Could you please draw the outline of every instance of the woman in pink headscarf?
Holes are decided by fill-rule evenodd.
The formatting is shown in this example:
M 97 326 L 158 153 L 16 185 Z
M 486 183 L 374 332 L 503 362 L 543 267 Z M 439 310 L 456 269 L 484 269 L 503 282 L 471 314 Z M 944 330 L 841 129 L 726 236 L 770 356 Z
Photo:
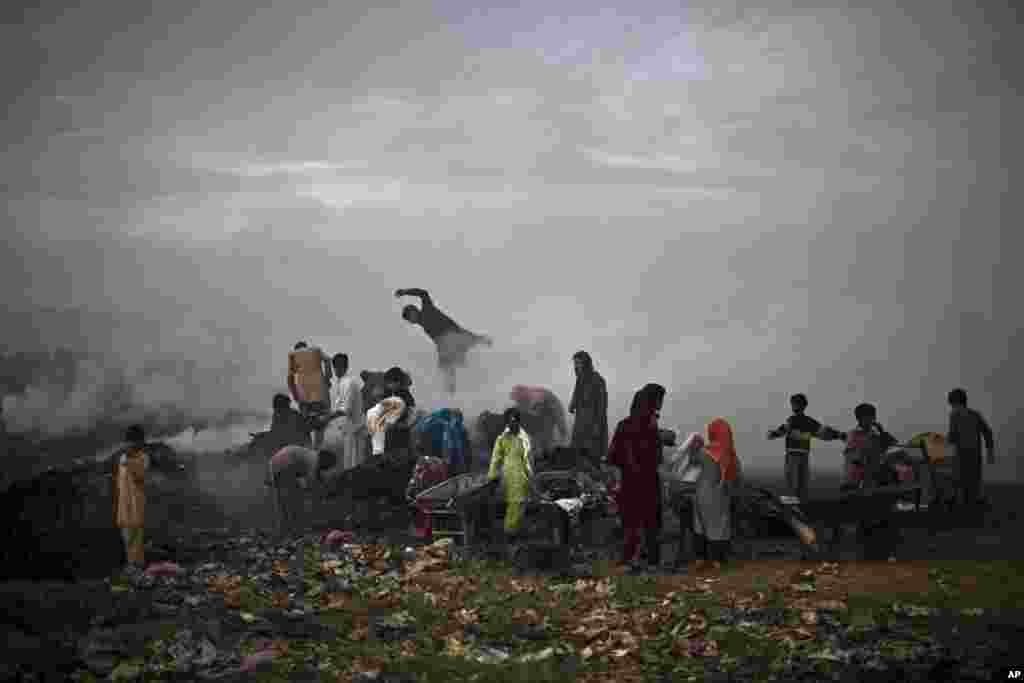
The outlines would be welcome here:
M 697 451 L 697 460 L 701 466 L 701 472 L 696 484 L 696 491 L 694 503 L 694 519 L 695 549 L 698 555 L 697 568 L 703 567 L 710 560 L 716 570 L 720 568 L 728 553 L 732 530 L 731 507 L 731 495 L 738 476 L 738 463 L 731 426 L 724 418 L 716 417 L 707 425 L 703 448 Z
M 523 425 L 531 436 L 534 452 L 539 455 L 547 453 L 556 447 L 568 443 L 571 433 L 568 427 L 567 415 L 562 403 L 554 393 L 544 387 L 523 385 L 515 385 L 510 392 L 510 398 L 522 413 Z

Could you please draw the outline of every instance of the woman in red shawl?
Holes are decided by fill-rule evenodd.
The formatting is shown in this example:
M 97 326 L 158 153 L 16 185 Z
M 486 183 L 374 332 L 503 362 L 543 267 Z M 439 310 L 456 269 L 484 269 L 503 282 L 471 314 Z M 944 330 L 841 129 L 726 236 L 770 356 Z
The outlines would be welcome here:
M 610 444 L 608 462 L 622 469 L 621 488 L 617 500 L 624 527 L 624 548 L 623 563 L 630 564 L 634 562 L 638 552 L 641 533 L 645 538 L 648 551 L 648 561 L 655 566 L 660 562 L 657 522 L 658 518 L 658 485 L 657 464 L 659 449 L 659 438 L 657 420 L 658 407 L 656 397 L 642 391 L 632 405 L 630 416 L 619 423 Z
M 731 427 L 725 418 L 714 418 L 706 427 L 705 445 L 698 453 L 698 459 L 701 465 L 701 473 L 696 483 L 694 515 L 695 549 L 698 555 L 697 566 L 702 566 L 710 559 L 717 570 L 726 558 L 731 538 L 732 525 L 731 512 L 731 497 L 738 473 L 738 462 Z

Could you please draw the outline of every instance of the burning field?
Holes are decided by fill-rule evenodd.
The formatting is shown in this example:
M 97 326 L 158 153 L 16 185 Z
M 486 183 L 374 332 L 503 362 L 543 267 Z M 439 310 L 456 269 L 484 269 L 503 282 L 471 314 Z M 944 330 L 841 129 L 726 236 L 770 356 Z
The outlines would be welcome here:
M 2 628 L 13 655 L 1 662 L 6 676 L 23 680 L 261 680 L 354 681 L 855 680 L 987 680 L 1013 663 L 1013 645 L 1024 637 L 1024 564 L 1015 556 L 1024 520 L 1016 487 L 989 487 L 992 508 L 979 520 L 945 519 L 942 527 L 907 525 L 893 562 L 863 562 L 852 545 L 842 547 L 835 561 L 806 560 L 796 539 L 743 538 L 735 547 L 737 558 L 720 571 L 704 572 L 689 562 L 680 570 L 627 575 L 618 559 L 620 541 L 614 532 L 579 537 L 556 568 L 527 553 L 511 560 L 493 549 L 419 539 L 411 533 L 409 507 L 386 500 L 363 500 L 357 510 L 343 497 L 308 506 L 303 530 L 282 537 L 272 534 L 275 512 L 264 483 L 266 457 L 245 447 L 265 423 L 238 419 L 193 425 L 167 416 L 151 423 L 153 468 L 147 478 L 146 571 L 123 570 L 123 549 L 111 519 L 109 444 L 118 438 L 114 420 L 107 432 L 5 435 L 9 481 L 36 475 L 41 491 L 65 491 L 79 504 L 53 518 L 57 497 L 35 496 L 38 508 L 10 510 L 9 537 L 5 543 Z M 664 540 L 674 557 L 679 520 L 667 513 Z M 24 421 L 32 394 L 16 407 Z M 778 482 L 759 481 L 757 485 L 778 490 Z M 38 474 L 52 464 L 57 473 Z
M 1011 662 L 1012 644 L 1021 640 L 1024 565 L 1013 559 L 966 559 L 970 550 L 997 547 L 992 538 L 1019 538 L 1021 520 L 1013 512 L 1014 491 L 1000 492 L 982 525 L 930 534 L 910 529 L 897 562 L 801 561 L 792 549 L 734 561 L 721 572 L 705 573 L 690 564 L 686 571 L 628 576 L 619 562 L 616 539 L 572 547 L 568 565 L 551 572 L 486 552 L 411 537 L 408 510 L 383 505 L 361 520 L 336 503 L 308 509 L 305 534 L 272 537 L 272 510 L 263 483 L 263 462 L 226 454 L 212 434 L 172 438 L 175 466 L 151 480 L 146 572 L 122 572 L 103 474 L 91 475 L 82 527 L 54 535 L 36 563 L 72 563 L 75 582 L 10 580 L 2 588 L 8 642 L 17 643 L 17 656 L 5 660 L 6 673 L 36 680 L 253 680 L 365 681 L 842 680 L 896 676 L 907 680 L 985 680 Z M 60 544 L 61 538 L 90 536 L 92 543 Z

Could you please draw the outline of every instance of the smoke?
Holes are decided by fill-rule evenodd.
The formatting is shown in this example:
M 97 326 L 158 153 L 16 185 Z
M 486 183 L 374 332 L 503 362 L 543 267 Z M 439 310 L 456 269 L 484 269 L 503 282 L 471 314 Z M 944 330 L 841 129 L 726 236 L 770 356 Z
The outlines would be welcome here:
M 219 426 L 253 416 L 246 408 L 247 384 L 237 369 L 228 363 L 205 363 L 168 354 L 158 355 L 134 366 L 125 364 L 124 359 L 108 355 L 102 356 L 63 351 L 64 361 L 61 365 L 42 363 L 22 380 L 23 388 L 9 386 L 3 400 L 3 413 L 7 429 L 48 439 L 124 428 L 131 424 L 142 424 L 148 435 L 156 437 L 180 432 L 190 426 Z M 12 359 L 5 357 L 7 366 Z
M 69 432 L 84 431 L 111 412 L 118 411 L 124 397 L 124 386 L 94 359 L 84 359 L 76 364 L 75 383 L 70 389 L 62 382 L 51 376 L 40 377 L 27 387 L 22 394 L 5 396 L 3 400 L 3 411 L 9 431 L 40 433 L 47 436 L 58 436 Z
M 197 430 L 191 427 L 162 440 L 178 453 L 193 456 L 195 465 L 195 485 L 200 494 L 215 500 L 221 511 L 228 517 L 247 526 L 263 526 L 270 528 L 274 521 L 272 501 L 269 497 L 269 490 L 264 484 L 267 464 L 264 460 L 234 457 L 231 452 L 247 444 L 251 433 L 267 429 L 266 421 L 249 418 L 240 421 Z
M 165 439 L 164 442 L 179 452 L 188 453 L 199 456 L 222 454 L 245 445 L 250 440 L 251 434 L 264 430 L 267 426 L 265 421 L 249 421 L 241 423 L 218 426 L 200 430 L 190 427 L 179 433 Z

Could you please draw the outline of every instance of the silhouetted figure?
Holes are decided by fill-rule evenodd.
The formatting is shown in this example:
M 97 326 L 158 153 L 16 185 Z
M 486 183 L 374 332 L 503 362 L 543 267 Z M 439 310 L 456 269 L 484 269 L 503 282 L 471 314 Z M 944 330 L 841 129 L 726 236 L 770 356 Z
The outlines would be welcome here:
M 791 414 L 783 424 L 768 433 L 767 438 L 771 440 L 785 436 L 785 474 L 787 486 L 792 494 L 801 500 L 806 500 L 809 482 L 809 460 L 812 438 L 819 438 L 823 440 L 830 440 L 832 432 L 815 419 L 805 414 L 809 402 L 805 394 L 797 393 L 790 397 Z
M 966 391 L 958 388 L 950 391 L 947 398 L 951 409 L 947 442 L 957 447 L 957 487 L 962 502 L 967 506 L 973 506 L 980 502 L 980 490 L 982 478 L 982 465 L 981 454 L 983 440 L 987 451 L 987 463 L 994 466 L 995 460 L 993 431 L 979 411 L 968 408 Z
M 585 450 L 596 467 L 604 466 L 607 457 L 609 434 L 607 413 L 608 399 L 606 384 L 602 376 L 595 370 L 591 356 L 585 351 L 580 350 L 573 357 L 576 381 L 568 412 L 575 416 L 572 433 L 571 447 Z
M 308 445 L 310 429 L 307 420 L 297 411 L 291 407 L 291 402 L 288 396 L 284 394 L 275 394 L 273 401 L 273 412 L 269 437 L 272 443 L 273 450 L 289 445 Z
M 468 352 L 478 346 L 492 346 L 493 342 L 489 337 L 470 332 L 458 324 L 436 306 L 427 292 L 422 289 L 396 289 L 395 297 L 412 296 L 420 298 L 421 308 L 409 304 L 402 309 L 402 316 L 408 323 L 419 324 L 436 345 L 438 356 L 438 365 L 445 378 L 446 391 L 450 394 L 454 394 L 456 389 L 456 369 L 465 365 Z
M 889 448 L 896 444 L 897 440 L 877 422 L 877 410 L 872 404 L 862 403 L 856 407 L 854 412 L 857 426 L 848 432 L 838 436 L 847 443 L 843 454 L 846 467 L 846 481 L 843 488 L 874 488 L 879 484 L 882 474 L 883 457 Z

